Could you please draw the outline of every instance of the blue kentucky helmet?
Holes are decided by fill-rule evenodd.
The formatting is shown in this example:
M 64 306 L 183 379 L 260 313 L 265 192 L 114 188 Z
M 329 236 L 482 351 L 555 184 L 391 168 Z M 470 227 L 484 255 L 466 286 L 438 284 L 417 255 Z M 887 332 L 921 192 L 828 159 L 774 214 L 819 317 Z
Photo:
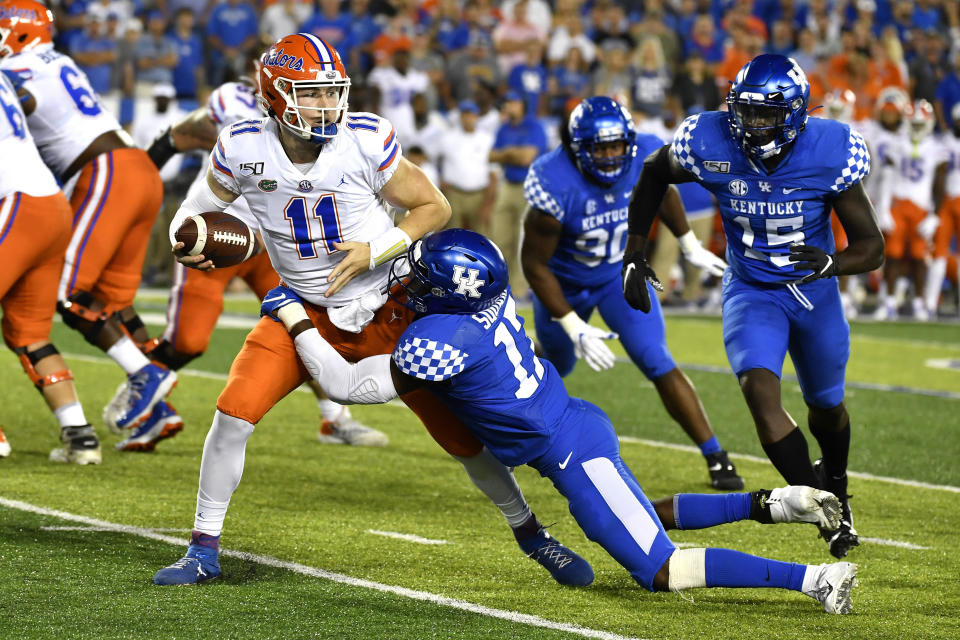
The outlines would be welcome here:
M 764 54 L 754 58 L 740 69 L 726 99 L 731 132 L 743 151 L 757 160 L 773 156 L 784 146 L 793 142 L 807 123 L 810 87 L 805 73 L 794 60 L 782 55 Z
M 421 239 L 413 243 L 405 255 L 396 259 L 391 266 L 389 286 L 392 291 L 395 285 L 400 285 L 406 293 L 406 300 L 399 300 L 407 307 L 419 313 L 474 313 L 490 307 L 507 288 L 508 280 L 507 265 L 499 248 L 481 234 L 465 229 L 447 229 Z
M 637 151 L 636 144 L 636 133 L 629 111 L 610 97 L 596 96 L 581 101 L 570 114 L 568 124 L 569 144 L 571 153 L 580 172 L 587 177 L 604 185 L 611 185 L 626 173 Z M 594 152 L 601 143 L 623 141 L 625 145 L 623 154 L 609 157 L 596 157 Z

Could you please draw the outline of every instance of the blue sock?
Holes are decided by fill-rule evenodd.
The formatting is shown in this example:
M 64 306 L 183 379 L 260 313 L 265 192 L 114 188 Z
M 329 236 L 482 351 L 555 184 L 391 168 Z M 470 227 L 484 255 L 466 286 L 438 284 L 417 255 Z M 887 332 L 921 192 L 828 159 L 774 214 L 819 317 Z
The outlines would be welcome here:
M 678 529 L 700 529 L 727 523 L 748 519 L 751 511 L 751 493 L 730 493 L 728 494 L 678 494 L 674 496 L 674 519 Z
M 710 438 L 710 439 L 698 445 L 703 455 L 706 456 L 721 451 L 722 449 L 715 435 Z
M 780 588 L 801 591 L 806 565 L 772 560 L 727 549 L 707 548 L 705 554 L 705 574 L 707 587 L 739 587 Z
M 209 548 L 218 551 L 219 547 L 220 536 L 214 536 L 194 530 L 191 534 L 191 538 L 190 545 L 197 545 Z

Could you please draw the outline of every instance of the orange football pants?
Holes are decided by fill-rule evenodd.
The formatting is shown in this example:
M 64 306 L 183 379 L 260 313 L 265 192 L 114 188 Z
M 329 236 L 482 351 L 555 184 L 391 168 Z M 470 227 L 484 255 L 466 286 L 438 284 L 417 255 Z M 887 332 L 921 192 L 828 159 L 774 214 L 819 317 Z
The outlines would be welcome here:
M 280 400 L 310 378 L 297 353 L 293 342 L 282 323 L 263 317 L 249 334 L 231 367 L 226 385 L 217 401 L 217 408 L 223 413 L 255 424 Z M 401 335 L 413 319 L 415 313 L 393 299 L 378 310 L 370 324 L 359 334 L 342 331 L 331 323 L 324 309 L 308 304 L 304 305 L 309 317 L 320 333 L 348 362 L 356 362 L 368 356 L 392 353 Z M 483 446 L 462 422 L 438 399 L 425 388 L 400 397 L 419 417 L 433 438 L 452 456 L 470 457 L 480 452 Z
M 944 201 L 939 212 L 940 224 L 934 236 L 934 257 L 939 258 L 948 256 L 951 239 L 956 235 L 960 245 L 960 197 L 956 197 Z
M 72 232 L 57 293 L 61 301 L 77 291 L 88 291 L 106 305 L 105 312 L 110 313 L 131 305 L 141 278 L 141 273 L 152 226 L 161 208 L 163 188 L 158 171 L 144 150 L 132 148 L 112 150 L 96 157 L 82 169 L 70 201 L 73 211 Z
M 71 208 L 61 192 L 45 197 L 35 197 L 19 192 L 15 192 L 0 200 L 0 305 L 3 311 L 2 332 L 6 344 L 13 349 L 48 340 L 56 309 L 57 289 L 70 236 Z
M 897 259 L 902 259 L 907 256 L 918 260 L 924 258 L 927 251 L 928 243 L 918 232 L 917 227 L 928 213 L 909 200 L 893 199 L 891 205 L 891 215 L 895 224 L 894 229 L 889 232 L 885 246 L 885 254 L 888 258 Z
M 279 284 L 280 278 L 273 268 L 267 253 L 263 252 L 237 265 L 204 272 L 175 263 L 174 270 L 174 281 L 170 291 L 167 313 L 167 325 L 163 336 L 179 353 L 190 354 L 202 353 L 206 350 L 217 321 L 223 309 L 223 298 L 226 287 L 234 277 L 239 277 L 247 283 L 258 298 L 262 299 L 269 290 Z
M 846 233 L 839 220 L 835 211 L 831 212 L 831 226 L 835 242 L 835 249 L 837 252 L 842 251 L 848 247 L 849 243 Z

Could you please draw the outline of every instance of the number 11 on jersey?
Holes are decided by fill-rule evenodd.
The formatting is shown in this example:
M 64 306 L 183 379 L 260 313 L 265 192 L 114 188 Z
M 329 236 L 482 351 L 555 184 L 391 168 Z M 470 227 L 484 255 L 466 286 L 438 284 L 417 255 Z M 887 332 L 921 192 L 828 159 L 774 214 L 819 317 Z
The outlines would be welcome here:
M 319 254 L 316 247 L 316 238 L 313 234 L 311 227 L 310 217 L 307 212 L 307 205 L 305 197 L 292 197 L 284 209 L 284 216 L 290 223 L 292 235 L 297 245 L 299 259 L 308 259 L 317 258 Z M 313 217 L 320 222 L 320 239 L 328 256 L 336 251 L 332 244 L 341 242 L 341 231 L 335 196 L 331 193 L 321 195 L 312 209 Z

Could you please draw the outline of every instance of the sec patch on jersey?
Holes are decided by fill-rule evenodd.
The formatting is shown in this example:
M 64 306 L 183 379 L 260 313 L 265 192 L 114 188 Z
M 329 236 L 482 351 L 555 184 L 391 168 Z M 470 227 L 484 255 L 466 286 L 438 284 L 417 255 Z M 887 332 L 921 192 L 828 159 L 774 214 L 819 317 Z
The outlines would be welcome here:
M 237 265 L 246 260 L 256 253 L 258 241 L 255 232 L 238 218 L 226 213 L 217 211 L 203 213 L 187 218 L 175 233 L 175 239 L 185 245 L 182 251 L 187 255 L 194 256 L 202 254 L 218 268 Z

